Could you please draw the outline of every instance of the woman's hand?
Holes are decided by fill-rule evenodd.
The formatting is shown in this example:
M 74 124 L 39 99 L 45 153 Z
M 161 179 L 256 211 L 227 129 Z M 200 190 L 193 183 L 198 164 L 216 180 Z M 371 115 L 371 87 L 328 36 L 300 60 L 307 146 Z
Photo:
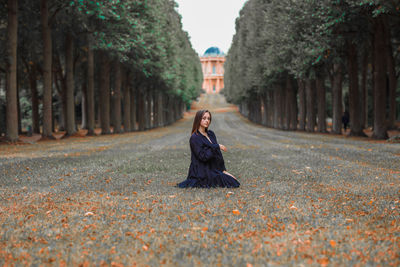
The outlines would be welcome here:
M 237 178 L 225 170 L 225 171 L 222 172 L 230 176 L 236 180 L 239 180 Z
M 220 144 L 219 145 L 221 150 L 225 152 L 227 151 L 227 149 L 224 145 Z

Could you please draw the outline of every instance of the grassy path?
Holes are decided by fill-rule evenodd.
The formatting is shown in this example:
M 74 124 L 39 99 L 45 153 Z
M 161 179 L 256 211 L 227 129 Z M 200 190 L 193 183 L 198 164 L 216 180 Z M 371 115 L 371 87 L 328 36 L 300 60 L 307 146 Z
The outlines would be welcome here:
M 228 171 L 240 177 L 241 187 L 237 189 L 179 189 L 173 186 L 186 178 L 190 157 L 188 142 L 193 114 L 169 127 L 149 131 L 110 136 L 75 138 L 18 146 L 0 146 L 0 264 L 23 265 L 29 264 L 82 265 L 194 266 L 198 265 L 217 266 L 313 265 L 317 266 L 400 265 L 400 145 L 380 143 L 332 136 L 272 130 L 250 123 L 240 115 L 219 96 L 203 96 L 195 107 L 205 107 L 213 111 L 212 127 L 221 143 L 229 148 L 224 155 Z

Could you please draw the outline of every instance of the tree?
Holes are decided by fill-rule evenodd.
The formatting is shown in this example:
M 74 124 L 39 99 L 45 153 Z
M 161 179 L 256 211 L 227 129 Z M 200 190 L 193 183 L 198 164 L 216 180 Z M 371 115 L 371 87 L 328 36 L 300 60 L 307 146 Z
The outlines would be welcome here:
M 18 38 L 17 34 L 18 26 L 18 21 L 17 17 L 18 13 L 18 1 L 14 0 L 8 0 L 8 30 L 7 53 L 7 87 L 6 91 L 7 109 L 7 139 L 13 142 L 18 141 L 18 126 L 17 91 L 17 42 Z
M 113 121 L 114 133 L 120 133 L 122 132 L 121 127 L 121 88 L 122 78 L 120 62 L 116 61 L 114 63 L 115 78 L 114 81 L 113 100 Z
M 95 91 L 94 85 L 94 81 L 95 77 L 94 72 L 94 54 L 93 50 L 91 46 L 91 37 L 88 33 L 86 37 L 88 45 L 87 54 L 87 106 L 87 110 L 88 124 L 87 122 L 88 135 L 94 135 L 95 119 L 95 106 L 94 89 Z
M 101 124 L 102 134 L 111 134 L 110 127 L 110 61 L 106 52 L 102 51 L 100 53 L 100 72 L 99 93 L 100 99 L 99 103 L 100 107 L 100 120 Z
M 49 24 L 49 19 L 48 0 L 41 0 L 41 15 L 43 46 L 43 129 L 42 136 L 46 138 L 53 138 L 52 133 L 52 47 L 51 30 Z
M 74 49 L 74 41 L 73 37 L 71 33 L 67 33 L 66 36 L 65 47 L 66 45 L 66 89 L 66 127 L 67 135 L 72 135 L 76 132 L 75 113 L 75 102 L 74 91 L 75 87 L 74 78 L 74 57 L 73 53 Z

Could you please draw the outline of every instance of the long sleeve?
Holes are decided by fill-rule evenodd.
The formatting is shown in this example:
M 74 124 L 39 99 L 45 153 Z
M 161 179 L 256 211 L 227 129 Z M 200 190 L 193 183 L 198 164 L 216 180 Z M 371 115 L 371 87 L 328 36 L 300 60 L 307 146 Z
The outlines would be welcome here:
M 202 141 L 201 137 L 199 136 L 192 136 L 190 139 L 190 146 L 192 151 L 196 157 L 198 159 L 203 162 L 206 162 L 215 157 L 217 149 L 219 149 L 219 145 L 217 144 L 208 144 Z
M 224 160 L 220 148 L 219 150 L 219 146 L 215 133 L 213 131 L 209 130 L 208 133 L 210 137 L 213 141 L 213 143 L 218 144 L 218 151 L 216 153 L 215 159 L 216 163 L 216 167 L 220 170 L 225 171 L 226 169 L 224 162 Z

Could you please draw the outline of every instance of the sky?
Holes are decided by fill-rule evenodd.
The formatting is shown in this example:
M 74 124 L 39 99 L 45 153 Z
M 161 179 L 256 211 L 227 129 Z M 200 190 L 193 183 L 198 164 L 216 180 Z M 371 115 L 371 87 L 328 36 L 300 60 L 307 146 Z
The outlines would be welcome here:
M 224 53 L 227 53 L 231 44 L 232 38 L 235 33 L 235 19 L 239 16 L 239 12 L 247 0 L 175 0 L 179 6 L 177 10 L 182 16 L 183 29 L 188 32 L 193 47 L 200 56 L 203 55 L 206 49 L 212 46 L 216 46 L 221 49 Z

